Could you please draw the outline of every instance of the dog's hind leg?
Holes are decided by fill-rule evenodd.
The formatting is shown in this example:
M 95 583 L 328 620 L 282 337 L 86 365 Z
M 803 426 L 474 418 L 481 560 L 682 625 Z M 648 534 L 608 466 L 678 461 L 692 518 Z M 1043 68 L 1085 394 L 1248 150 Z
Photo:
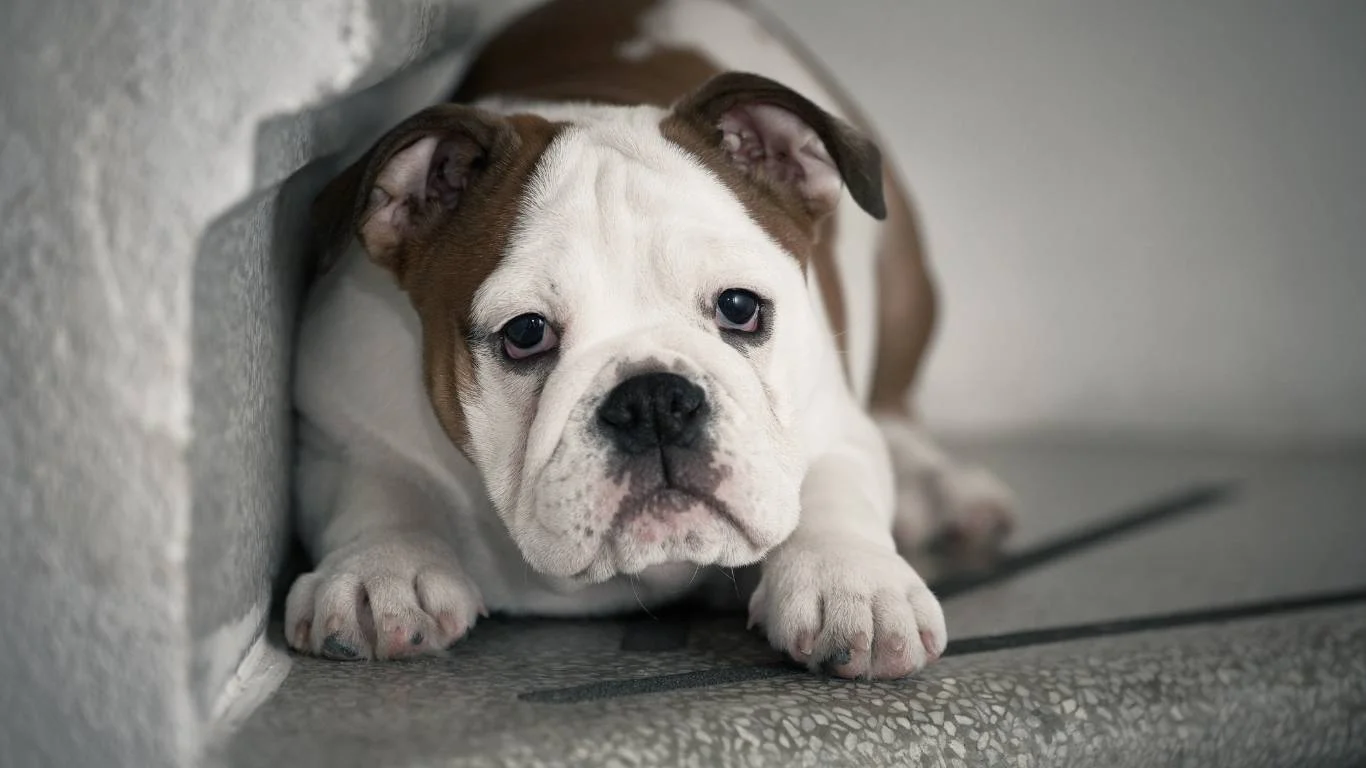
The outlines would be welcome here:
M 896 480 L 897 500 L 894 533 L 900 551 L 916 551 L 932 539 L 943 538 L 956 546 L 974 549 L 994 545 L 1013 525 L 1016 504 L 1007 487 L 986 469 L 957 462 L 935 443 L 916 419 L 910 396 L 931 339 L 937 310 L 934 286 L 930 278 L 914 213 L 893 172 L 886 175 L 888 217 L 884 226 L 878 256 L 879 320 L 875 370 L 869 405 L 888 444 Z

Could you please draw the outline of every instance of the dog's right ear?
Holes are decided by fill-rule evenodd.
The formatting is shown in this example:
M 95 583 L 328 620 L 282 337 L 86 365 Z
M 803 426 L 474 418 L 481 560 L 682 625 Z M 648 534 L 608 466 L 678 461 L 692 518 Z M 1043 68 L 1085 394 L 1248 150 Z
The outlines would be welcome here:
M 415 244 L 430 236 L 442 221 L 457 211 L 463 198 L 494 158 L 515 150 L 519 135 L 502 117 L 461 105 L 441 104 L 418 113 L 385 134 L 372 149 L 325 187 L 313 203 L 312 218 L 322 252 L 322 265 L 328 265 L 357 237 L 373 262 L 391 271 L 401 284 Z

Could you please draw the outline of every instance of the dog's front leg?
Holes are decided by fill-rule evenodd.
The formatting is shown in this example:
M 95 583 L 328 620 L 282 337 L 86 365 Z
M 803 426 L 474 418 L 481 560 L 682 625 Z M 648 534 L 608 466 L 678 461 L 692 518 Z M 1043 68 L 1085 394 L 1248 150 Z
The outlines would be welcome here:
M 868 416 L 850 406 L 839 421 L 841 435 L 810 467 L 801 491 L 801 518 L 796 531 L 761 564 L 761 581 L 750 602 L 750 622 L 762 624 L 772 645 L 814 670 L 822 668 L 841 677 L 899 678 L 919 669 L 943 653 L 947 640 L 943 610 L 918 573 L 898 554 L 891 533 L 894 502 L 893 477 L 885 442 Z
M 442 519 L 449 511 L 421 489 L 398 477 L 324 457 L 304 455 L 300 469 L 300 534 L 318 566 L 296 579 L 286 601 L 286 634 L 289 644 L 297 650 L 339 660 L 388 659 L 442 651 L 465 634 L 484 610 L 479 590 L 461 568 L 449 540 L 449 527 Z

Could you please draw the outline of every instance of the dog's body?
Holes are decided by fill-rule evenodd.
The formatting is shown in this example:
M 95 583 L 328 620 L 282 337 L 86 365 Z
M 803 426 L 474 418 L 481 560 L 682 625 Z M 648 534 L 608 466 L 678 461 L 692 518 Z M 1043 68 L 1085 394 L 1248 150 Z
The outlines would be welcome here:
M 289 592 L 286 629 L 293 647 L 338 658 L 387 658 L 444 649 L 487 609 L 514 614 L 594 615 L 665 603 L 700 589 L 721 570 L 762 562 L 749 609 L 776 647 L 813 666 L 827 661 L 835 674 L 895 677 L 914 670 L 942 652 L 946 638 L 940 606 L 899 553 L 947 527 L 972 540 L 992 539 L 1010 516 L 1006 492 L 982 470 L 957 467 L 928 441 L 908 413 L 908 393 L 929 338 L 935 309 L 910 208 L 872 144 L 838 118 L 857 118 L 797 53 L 741 6 L 719 0 L 558 0 L 516 22 L 484 48 L 456 98 L 471 107 L 434 107 L 397 128 L 326 192 L 319 207 L 338 240 L 359 239 L 313 287 L 299 341 L 295 399 L 301 415 L 298 483 L 301 535 L 319 565 Z

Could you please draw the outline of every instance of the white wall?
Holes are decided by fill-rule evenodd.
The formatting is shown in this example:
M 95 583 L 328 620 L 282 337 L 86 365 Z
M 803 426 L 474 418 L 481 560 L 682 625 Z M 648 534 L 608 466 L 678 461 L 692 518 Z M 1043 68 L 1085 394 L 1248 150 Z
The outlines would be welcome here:
M 286 397 L 293 312 L 303 251 L 301 204 L 331 170 L 316 162 L 448 92 L 459 62 L 436 53 L 466 39 L 474 6 L 461 0 L 253 0 L 231 4 L 169 0 L 6 0 L 0 4 L 0 584 L 0 766 L 189 766 L 232 690 L 237 667 L 262 630 L 286 529 L 290 408 Z M 418 59 L 427 63 L 382 86 L 375 85 Z
M 948 431 L 1125 431 L 1220 439 L 1366 439 L 1366 3 L 1355 0 L 1048 1 L 924 0 L 761 0 L 783 16 L 869 109 L 908 175 L 922 212 L 945 299 L 940 333 L 921 398 L 931 424 Z

